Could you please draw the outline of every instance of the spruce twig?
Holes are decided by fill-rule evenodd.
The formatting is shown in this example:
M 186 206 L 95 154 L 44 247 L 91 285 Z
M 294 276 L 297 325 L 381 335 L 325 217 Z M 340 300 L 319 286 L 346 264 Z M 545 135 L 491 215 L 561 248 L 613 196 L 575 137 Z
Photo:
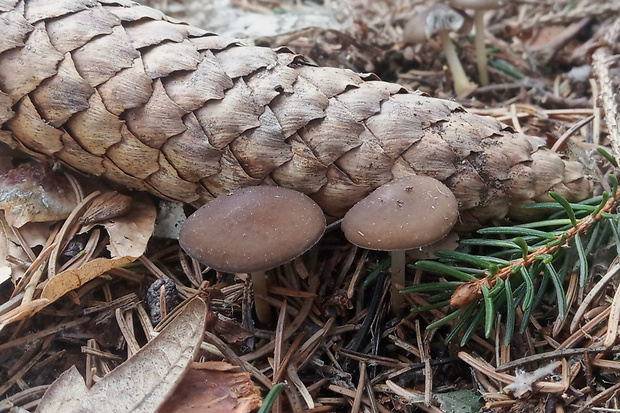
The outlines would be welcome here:
M 505 280 L 520 267 L 528 268 L 542 256 L 554 254 L 560 248 L 567 244 L 580 234 L 584 234 L 607 213 L 611 211 L 615 208 L 617 201 L 616 197 L 610 197 L 601 209 L 594 214 L 589 215 L 576 222 L 576 225 L 559 235 L 552 241 L 536 249 L 523 258 L 519 259 L 500 269 L 496 274 L 491 277 L 482 278 L 468 282 L 459 286 L 450 299 L 450 304 L 455 307 L 460 307 L 471 303 L 482 297 L 483 287 L 489 288 L 493 288 L 499 279 Z

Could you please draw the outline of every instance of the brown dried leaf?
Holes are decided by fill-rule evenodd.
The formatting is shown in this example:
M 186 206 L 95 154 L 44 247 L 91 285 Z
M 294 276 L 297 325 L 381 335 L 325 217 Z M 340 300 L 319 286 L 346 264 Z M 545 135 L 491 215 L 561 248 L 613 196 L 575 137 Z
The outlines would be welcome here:
M 180 413 L 202 412 L 217 413 L 244 413 L 258 409 L 262 403 L 259 388 L 251 381 L 249 372 L 232 372 L 239 368 L 225 362 L 213 362 L 193 363 L 190 369 L 177 389 L 166 403 L 159 410 L 163 412 Z
M 9 224 L 18 228 L 29 222 L 41 222 L 54 221 L 68 217 L 77 203 L 74 192 L 69 181 L 63 173 L 53 171 L 49 165 L 37 162 L 29 162 L 21 165 L 5 174 L 0 174 L 0 209 L 4 209 L 6 219 Z
M 236 320 L 226 317 L 221 314 L 217 314 L 213 321 L 213 329 L 218 336 L 230 344 L 240 342 L 252 336 L 252 334 L 241 326 Z
M 104 193 L 92 201 L 81 220 L 85 224 L 97 223 L 102 221 L 121 216 L 130 210 L 132 203 L 132 198 L 114 191 Z
M 0 274 L 9 274 L 15 282 L 21 278 L 26 270 L 25 266 L 15 265 L 8 260 L 9 256 L 26 263 L 30 261 L 29 257 L 20 245 L 15 235 L 8 224 L 5 220 L 3 214 L 0 214 Z M 28 223 L 18 230 L 29 247 L 43 246 L 51 233 L 50 227 L 44 223 Z
M 97 258 L 84 264 L 83 266 L 76 270 L 68 270 L 60 273 L 50 280 L 43 289 L 41 297 L 47 299 L 51 302 L 54 302 L 68 292 L 78 288 L 102 274 L 112 269 L 121 267 L 134 261 L 137 257 L 124 257 L 116 259 Z
M 110 243 L 107 248 L 111 254 L 111 259 L 105 258 L 98 258 L 86 263 L 78 269 L 67 270 L 58 274 L 47 283 L 43 290 L 41 297 L 46 298 L 53 302 L 71 290 L 81 287 L 85 283 L 110 270 L 132 262 L 144 253 L 149 239 L 153 233 L 156 214 L 155 208 L 147 197 L 137 195 L 133 197 L 133 208 L 122 216 L 96 224 L 104 226 L 110 236 Z M 91 226 L 83 227 L 81 233 L 89 230 Z M 106 193 L 99 197 L 108 197 Z
M 200 298 L 194 298 L 168 326 L 154 339 L 146 345 L 137 353 L 102 379 L 89 389 L 75 366 L 64 372 L 48 389 L 36 411 L 49 413 L 58 412 L 69 413 L 74 412 L 121 413 L 119 412 L 150 413 L 156 411 L 163 402 L 167 399 L 178 384 L 200 347 L 204 331 L 207 311 L 206 304 Z
M 107 231 L 110 237 L 110 244 L 108 247 L 112 258 L 121 257 L 132 257 L 136 258 L 142 255 L 146 249 L 147 244 L 154 230 L 156 215 L 156 209 L 149 198 L 142 195 L 133 196 L 133 208 L 128 212 L 121 216 L 111 220 L 101 223 Z

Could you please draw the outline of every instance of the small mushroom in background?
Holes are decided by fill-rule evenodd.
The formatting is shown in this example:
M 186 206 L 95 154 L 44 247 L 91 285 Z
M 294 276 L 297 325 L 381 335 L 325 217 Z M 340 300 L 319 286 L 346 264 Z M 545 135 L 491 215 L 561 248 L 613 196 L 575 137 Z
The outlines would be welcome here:
M 450 32 L 457 32 L 463 28 L 465 24 L 465 17 L 450 7 L 444 4 L 435 4 L 429 8 L 424 12 L 417 15 L 407 23 L 403 30 L 403 42 L 413 44 L 424 43 L 434 35 L 438 34 L 450 70 L 453 78 L 455 91 L 457 95 L 461 95 L 474 87 L 467 76 L 461 64 L 450 36 Z
M 179 240 L 181 247 L 193 258 L 206 265 L 219 271 L 231 273 L 250 273 L 254 290 L 256 315 L 261 323 L 268 323 L 271 318 L 271 310 L 268 304 L 262 297 L 267 296 L 267 288 L 265 271 L 281 265 L 298 257 L 311 248 L 323 235 L 326 223 L 323 211 L 314 201 L 304 194 L 290 189 L 268 186 L 259 186 L 241 189 L 229 195 L 222 195 L 206 204 L 191 215 L 181 229 Z
M 437 242 L 448 234 L 458 219 L 458 202 L 449 188 L 439 181 L 429 176 L 414 175 L 400 178 L 381 186 L 351 208 L 344 217 L 341 226 L 346 237 L 351 243 L 366 249 L 391 251 L 391 272 L 392 280 L 391 303 L 392 312 L 396 314 L 405 302 L 396 285 L 405 286 L 405 251 Z
M 485 43 L 485 34 L 484 11 L 491 9 L 497 9 L 503 7 L 506 2 L 501 0 L 449 0 L 450 5 L 458 9 L 474 9 L 475 47 L 479 76 L 479 80 L 481 85 L 485 86 L 489 84 L 489 77 L 487 65 L 487 57 Z

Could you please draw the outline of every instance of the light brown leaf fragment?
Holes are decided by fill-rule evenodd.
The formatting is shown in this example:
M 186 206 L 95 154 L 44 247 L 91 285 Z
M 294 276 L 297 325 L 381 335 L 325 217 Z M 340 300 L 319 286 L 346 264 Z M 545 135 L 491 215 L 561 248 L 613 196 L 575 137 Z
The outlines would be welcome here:
M 215 413 L 246 413 L 260 408 L 262 401 L 260 395 L 260 389 L 252 381 L 249 372 L 234 372 L 238 367 L 222 362 L 207 362 L 203 363 L 194 363 L 173 395 L 159 410 L 163 412 L 178 413 L 204 412 Z
M 5 174 L 0 174 L 0 209 L 4 210 L 6 219 L 9 224 L 18 228 L 29 222 L 46 222 L 59 220 L 67 217 L 78 203 L 71 185 L 66 176 L 60 172 L 54 172 L 48 164 L 37 162 L 28 162 L 21 165 Z
M 136 257 L 124 257 L 116 259 L 98 258 L 86 263 L 78 269 L 64 271 L 58 274 L 46 283 L 41 296 L 51 303 L 56 301 L 67 293 L 81 287 L 88 282 L 105 273 L 115 268 L 118 268 L 135 261 Z
M 242 326 L 237 320 L 229 318 L 218 312 L 213 319 L 213 332 L 219 337 L 229 344 L 239 343 L 247 339 L 252 336 L 252 333 L 242 327 Z
M 602 346 L 609 347 L 613 346 L 618 339 L 618 335 L 620 319 L 620 289 L 616 289 L 612 303 L 608 322 L 606 335 Z
M 112 258 L 132 257 L 134 259 L 142 255 L 145 251 L 149 240 L 153 233 L 156 215 L 156 210 L 153 204 L 147 197 L 136 195 L 131 198 L 132 208 L 121 215 L 101 223 L 109 234 L 110 238 L 110 243 L 107 249 L 109 250 Z
M 162 332 L 133 356 L 87 390 L 83 379 L 74 366 L 60 376 L 48 389 L 36 411 L 48 413 L 60 412 L 65 413 L 119 413 L 124 412 L 151 413 L 157 410 L 171 394 L 180 381 L 200 347 L 204 333 L 207 311 L 206 304 L 200 298 L 194 298 Z
M 114 268 L 120 267 L 134 261 L 144 253 L 148 242 L 154 230 L 156 212 L 155 208 L 147 197 L 133 196 L 132 201 L 132 209 L 120 216 L 98 223 L 105 228 L 109 235 L 109 243 L 107 248 L 110 253 L 111 258 L 97 258 L 84 264 L 78 268 L 64 271 L 58 274 L 47 282 L 40 297 L 46 298 L 53 302 L 68 292 L 78 288 L 102 274 Z M 86 225 L 80 232 L 87 232 L 91 228 Z

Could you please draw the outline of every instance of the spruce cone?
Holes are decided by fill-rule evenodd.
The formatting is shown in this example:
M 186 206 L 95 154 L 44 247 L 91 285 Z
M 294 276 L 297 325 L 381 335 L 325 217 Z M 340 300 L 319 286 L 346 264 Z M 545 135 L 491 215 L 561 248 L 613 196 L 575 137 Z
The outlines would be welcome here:
M 328 216 L 341 217 L 351 206 L 375 188 L 395 178 L 411 174 L 425 174 L 441 180 L 456 194 L 461 212 L 461 228 L 478 226 L 481 222 L 502 217 L 524 203 L 546 199 L 550 188 L 572 201 L 590 196 L 591 184 L 579 163 L 565 161 L 539 144 L 537 139 L 518 134 L 494 119 L 470 114 L 454 102 L 430 98 L 376 78 L 341 69 L 316 67 L 289 50 L 242 46 L 237 42 L 176 21 L 155 10 L 124 0 L 21 0 L 0 0 L 0 140 L 36 157 L 58 159 L 70 167 L 161 196 L 199 205 L 226 191 L 251 185 L 275 184 L 300 190 L 315 199 Z

